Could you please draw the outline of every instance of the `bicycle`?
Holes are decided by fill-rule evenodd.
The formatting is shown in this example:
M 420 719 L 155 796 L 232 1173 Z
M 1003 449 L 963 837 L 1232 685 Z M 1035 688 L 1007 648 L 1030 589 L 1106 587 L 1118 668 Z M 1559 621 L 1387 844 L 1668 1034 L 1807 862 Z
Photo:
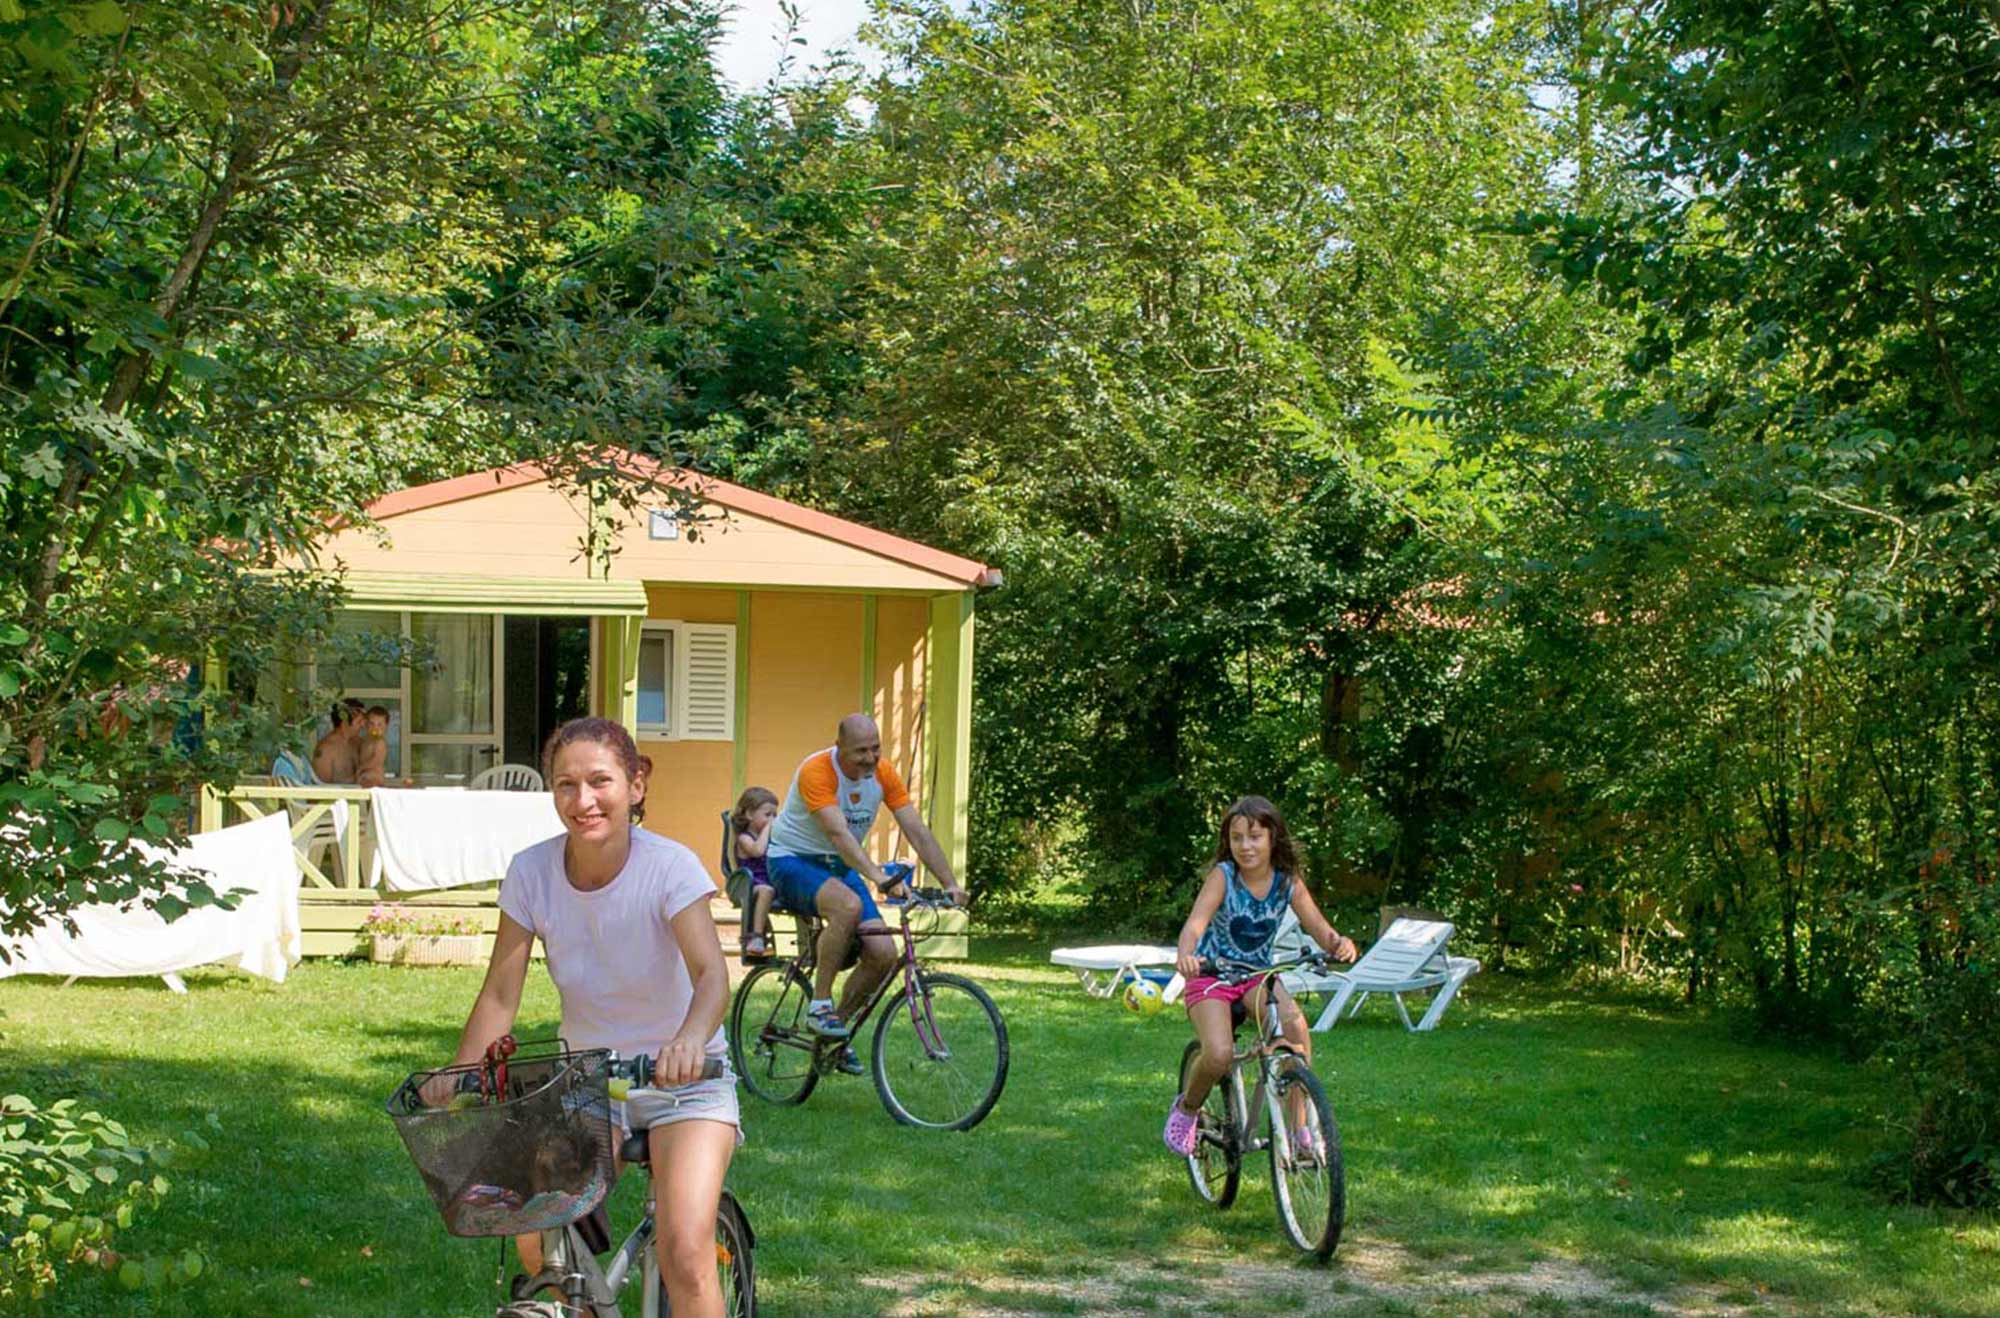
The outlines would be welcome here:
M 557 1040 L 550 1051 L 523 1055 L 510 1037 L 495 1042 L 481 1063 L 410 1074 L 386 1104 L 452 1235 L 503 1237 L 522 1235 L 539 1234 L 543 1264 L 533 1276 L 516 1275 L 495 1318 L 620 1318 L 619 1295 L 636 1275 L 642 1278 L 644 1318 L 664 1318 L 670 1311 L 656 1251 L 654 1202 L 649 1186 L 643 1217 L 605 1264 L 597 1256 L 609 1250 L 608 1221 L 594 1213 L 610 1192 L 620 1166 L 651 1169 L 646 1128 L 626 1133 L 612 1158 L 611 1100 L 623 1101 L 634 1088 L 648 1088 L 654 1060 L 646 1055 L 623 1057 L 603 1049 L 569 1051 Z M 721 1292 L 731 1318 L 755 1318 L 754 1233 L 740 1204 L 725 1187 L 717 1210 L 716 1259 Z M 442 1108 L 426 1101 L 425 1090 L 437 1077 L 448 1077 L 449 1100 Z M 704 1079 L 725 1075 L 721 1061 L 709 1061 Z M 674 1090 L 649 1090 L 677 1102 Z M 561 1300 L 537 1298 L 550 1290 Z
M 1196 1148 L 1185 1160 L 1194 1192 L 1218 1209 L 1230 1208 L 1238 1192 L 1243 1152 L 1269 1148 L 1279 1222 L 1291 1244 L 1324 1262 L 1335 1252 L 1344 1223 L 1345 1197 L 1344 1170 L 1339 1129 L 1321 1081 L 1281 1034 L 1276 993 L 1265 990 L 1256 1043 L 1236 1051 L 1229 1070 L 1211 1089 L 1198 1116 Z M 1310 954 L 1270 967 L 1203 961 L 1202 970 L 1229 984 L 1242 984 L 1301 966 L 1324 967 L 1324 957 Z M 1186 1093 L 1189 1074 L 1202 1051 L 1199 1040 L 1189 1043 L 1180 1063 L 1180 1093 Z M 1257 1084 L 1252 1098 L 1245 1102 L 1243 1072 L 1250 1061 L 1257 1062 Z M 1263 1108 L 1267 1135 L 1258 1139 L 1254 1112 Z
M 873 1039 L 872 1078 L 885 1109 L 901 1124 L 940 1130 L 969 1130 L 986 1117 L 1000 1098 L 1009 1067 L 1009 1043 L 1004 1019 L 986 991 L 964 976 L 932 970 L 917 959 L 914 943 L 934 930 L 912 926 L 952 904 L 942 889 L 913 890 L 903 903 L 897 933 L 901 942 L 900 973 L 885 976 L 848 1023 L 853 1038 L 881 1002 L 890 1002 L 877 1021 Z M 809 1029 L 806 1019 L 821 923 L 817 916 L 793 914 L 798 923 L 798 955 L 760 963 L 741 983 L 732 1002 L 728 1034 L 732 1061 L 748 1089 L 760 1099 L 779 1105 L 803 1104 L 823 1076 L 836 1069 L 849 1040 L 824 1038 Z

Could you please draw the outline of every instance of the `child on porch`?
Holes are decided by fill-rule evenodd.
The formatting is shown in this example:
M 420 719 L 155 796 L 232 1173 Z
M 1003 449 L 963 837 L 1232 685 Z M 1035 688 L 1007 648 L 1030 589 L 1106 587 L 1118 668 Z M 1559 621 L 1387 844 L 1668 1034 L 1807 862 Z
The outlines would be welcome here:
M 776 895 L 767 870 L 767 853 L 771 828 L 778 811 L 778 800 L 771 790 L 752 786 L 743 792 L 731 814 L 731 826 L 735 833 L 737 862 L 751 877 L 750 899 L 746 907 L 741 959 L 746 962 L 763 959 L 769 956 L 769 916 Z

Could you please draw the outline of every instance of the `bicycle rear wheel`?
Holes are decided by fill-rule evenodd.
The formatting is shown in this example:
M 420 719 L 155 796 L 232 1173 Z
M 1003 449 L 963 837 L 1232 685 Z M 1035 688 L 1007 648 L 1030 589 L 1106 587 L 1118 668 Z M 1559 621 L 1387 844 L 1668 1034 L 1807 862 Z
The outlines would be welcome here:
M 1302 1059 L 1288 1055 L 1279 1061 L 1276 1079 L 1267 1100 L 1270 1106 L 1272 1180 L 1280 1224 L 1295 1247 L 1325 1261 L 1337 1247 L 1344 1223 L 1344 1170 L 1339 1130 L 1322 1083 Z
M 991 998 L 978 984 L 957 975 L 919 971 L 913 983 L 885 1002 L 874 1034 L 872 1066 L 875 1085 L 887 1111 L 900 1123 L 933 1129 L 970 1130 L 991 1111 L 1004 1087 L 1009 1064 L 1009 1045 L 1005 1023 Z
M 788 1106 L 803 1103 L 820 1078 L 814 1064 L 816 1038 L 804 1020 L 811 987 L 790 961 L 769 963 L 752 970 L 737 989 L 730 1015 L 729 1043 L 733 1067 L 751 1092 L 764 1101 Z
M 1227 1073 L 1212 1086 L 1199 1115 L 1196 1149 L 1186 1159 L 1189 1179 L 1197 1195 L 1220 1210 L 1229 1208 L 1239 1189 L 1241 1160 L 1237 1132 L 1242 1126 L 1233 1076 Z M 1186 1093 L 1190 1073 L 1202 1050 L 1197 1040 L 1185 1048 L 1180 1068 L 1180 1094 Z

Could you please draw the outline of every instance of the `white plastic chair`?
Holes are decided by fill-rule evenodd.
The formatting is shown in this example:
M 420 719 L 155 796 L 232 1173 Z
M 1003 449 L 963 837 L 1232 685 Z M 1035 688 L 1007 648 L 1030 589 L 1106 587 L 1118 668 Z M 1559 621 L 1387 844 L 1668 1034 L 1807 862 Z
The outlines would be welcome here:
M 477 774 L 468 785 L 470 790 L 539 791 L 544 790 L 544 781 L 539 771 L 528 765 L 508 763 L 493 766 Z
M 1050 954 L 1051 963 L 1075 970 L 1085 992 L 1093 996 L 1111 998 L 1123 983 L 1140 977 L 1141 967 L 1173 967 L 1177 952 L 1173 946 L 1126 944 L 1053 949 Z M 1178 994 L 1178 982 L 1169 982 L 1174 995 L 1165 999 L 1171 1003 Z
M 1454 928 L 1449 922 L 1396 919 L 1359 960 L 1346 970 L 1320 973 L 1301 970 L 1285 973 L 1281 978 L 1292 994 L 1327 993 L 1331 998 L 1312 1026 L 1313 1031 L 1330 1030 L 1346 1014 L 1352 1016 L 1372 993 L 1390 994 L 1406 1029 L 1415 1032 L 1433 1031 L 1463 983 L 1482 968 L 1477 958 L 1448 956 L 1446 949 Z M 1280 961 L 1295 955 L 1310 942 L 1294 917 L 1288 913 L 1275 941 L 1273 956 Z M 1413 1022 L 1402 995 L 1432 990 L 1435 994 L 1421 1019 Z

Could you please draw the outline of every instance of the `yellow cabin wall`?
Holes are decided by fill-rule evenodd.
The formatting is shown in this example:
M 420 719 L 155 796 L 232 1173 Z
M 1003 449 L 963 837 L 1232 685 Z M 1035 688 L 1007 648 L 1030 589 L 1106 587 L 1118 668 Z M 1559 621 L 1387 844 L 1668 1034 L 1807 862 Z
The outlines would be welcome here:
M 737 590 L 692 589 L 647 582 L 648 619 L 735 625 L 737 621 Z
M 641 754 L 650 757 L 654 767 L 648 788 L 645 827 L 680 842 L 695 852 L 712 878 L 719 883 L 720 812 L 734 804 L 729 789 L 732 770 L 733 744 L 721 741 L 654 741 L 641 739 L 638 744 Z
M 322 543 L 321 564 L 339 562 L 354 571 L 557 578 L 589 576 L 583 556 L 585 507 L 544 483 L 533 483 L 391 516 L 374 527 L 341 529 Z M 695 539 L 688 525 L 676 540 L 652 540 L 643 513 L 614 531 L 618 550 L 611 560 L 611 576 L 622 580 L 663 581 L 720 587 L 784 585 L 788 587 L 872 591 L 944 592 L 961 588 L 949 578 L 774 521 L 705 504 Z
M 860 708 L 869 597 L 844 593 L 750 591 L 748 642 L 739 636 L 739 663 L 748 663 L 748 700 L 739 712 L 745 744 L 745 785 L 762 785 L 782 798 L 802 758 L 832 743 L 839 718 Z M 927 791 L 923 720 L 930 604 L 922 598 L 874 597 L 875 641 L 870 711 L 882 726 L 885 752 L 909 781 L 921 806 Z M 653 759 L 656 773 L 649 794 L 647 826 L 689 845 L 719 882 L 720 812 L 735 801 L 734 748 L 732 743 L 641 741 L 641 751 Z M 738 592 L 648 584 L 649 617 L 696 622 L 739 623 Z M 877 859 L 915 859 L 906 845 L 898 850 L 894 826 L 885 812 L 868 844 Z
M 738 636 L 739 694 L 736 741 L 641 741 L 654 766 L 646 826 L 689 845 L 718 882 L 719 812 L 734 802 L 739 783 L 763 785 L 782 796 L 800 759 L 832 742 L 840 717 L 866 707 L 883 727 L 884 749 L 927 814 L 933 792 L 936 700 L 925 715 L 934 597 L 962 592 L 962 583 L 770 520 L 709 506 L 723 517 L 669 542 L 649 540 L 643 515 L 619 530 L 611 575 L 645 583 L 649 619 L 748 625 Z M 342 529 L 323 543 L 319 562 L 361 572 L 553 579 L 583 578 L 584 506 L 539 482 L 389 517 L 377 527 Z M 627 637 L 599 634 L 593 658 L 593 689 L 598 707 L 616 717 L 629 716 Z M 884 814 L 867 846 L 877 859 L 915 859 Z
M 876 639 L 871 712 L 882 729 L 884 753 L 903 776 L 921 811 L 926 806 L 928 770 L 921 744 L 929 611 L 928 600 L 886 596 L 876 601 Z M 870 855 L 880 861 L 898 857 L 896 831 L 885 810 L 868 841 Z M 914 851 L 903 845 L 899 859 L 915 860 Z
M 734 586 L 783 585 L 799 588 L 941 592 L 962 588 L 951 579 L 770 520 L 704 505 L 706 513 L 724 515 L 693 528 L 684 526 L 678 540 L 651 540 L 643 517 L 620 529 L 612 571 L 617 577 Z
M 351 570 L 422 574 L 461 574 L 553 578 L 589 576 L 582 555 L 584 521 L 581 501 L 575 504 L 544 483 L 537 482 L 390 517 L 374 528 L 347 527 L 322 542 L 320 562 L 327 566 L 337 560 Z
M 862 600 L 860 596 L 761 591 L 751 593 L 746 785 L 764 785 L 783 799 L 795 769 L 806 755 L 832 744 L 839 719 L 854 710 L 860 685 Z

